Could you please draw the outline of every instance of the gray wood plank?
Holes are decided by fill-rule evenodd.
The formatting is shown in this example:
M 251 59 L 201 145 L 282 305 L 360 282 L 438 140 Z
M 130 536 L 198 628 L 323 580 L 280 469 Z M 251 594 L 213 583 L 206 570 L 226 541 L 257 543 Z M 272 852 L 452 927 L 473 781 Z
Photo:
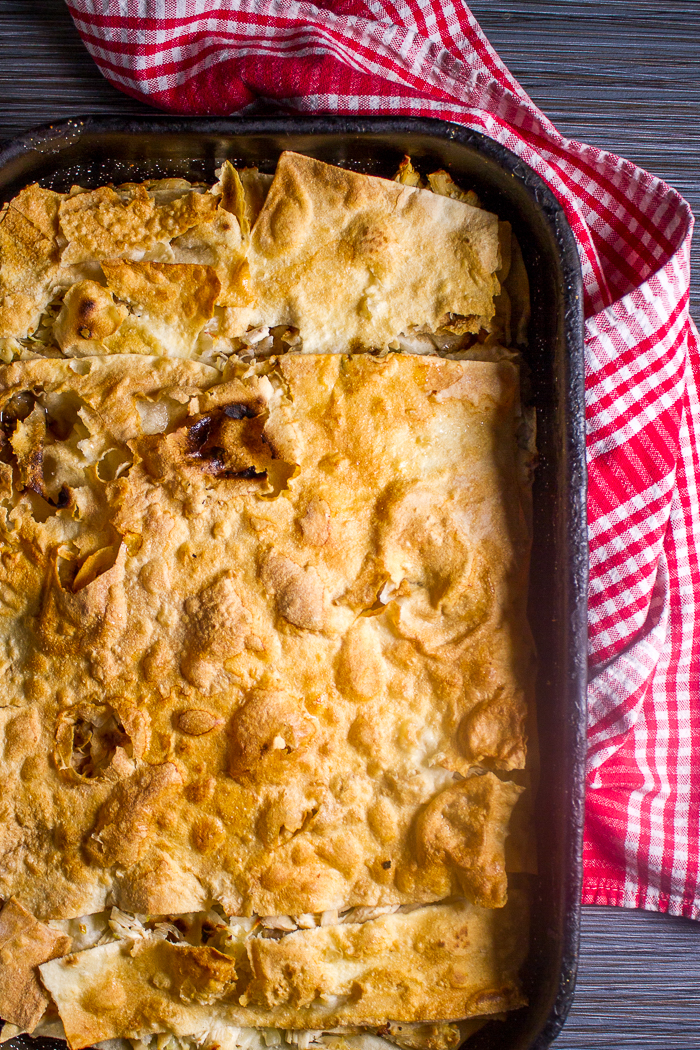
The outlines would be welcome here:
M 700 1 L 686 0 L 473 0 L 471 7 L 496 48 L 524 87 L 564 134 L 621 153 L 677 186 L 696 210 L 700 209 Z M 570 1020 L 557 1043 L 557 1050 L 700 1050 L 700 925 L 666 916 L 589 907 L 584 910 L 579 983 Z M 36 125 L 81 114 L 143 113 L 151 110 L 113 89 L 101 76 L 83 47 L 61 0 L 0 0 L 0 139 Z M 695 316 L 700 318 L 700 287 L 696 254 L 694 289 Z
M 97 114 L 139 113 L 152 112 L 150 108 L 113 88 L 102 76 L 84 47 L 63 0 L 0 0 L 0 138 L 10 137 L 33 126 L 86 113 Z
M 664 915 L 609 908 L 584 908 L 579 978 L 572 1010 L 563 1032 L 555 1044 L 557 1050 L 700 1050 L 700 923 Z

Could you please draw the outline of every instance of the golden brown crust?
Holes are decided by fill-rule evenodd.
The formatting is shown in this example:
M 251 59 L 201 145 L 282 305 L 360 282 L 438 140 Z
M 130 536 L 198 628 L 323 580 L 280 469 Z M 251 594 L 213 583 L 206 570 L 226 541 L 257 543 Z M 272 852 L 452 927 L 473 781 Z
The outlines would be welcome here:
M 364 347 L 384 348 L 415 324 L 435 330 L 450 311 L 467 317 L 467 330 L 476 333 L 493 315 L 493 299 L 498 289 L 498 224 L 495 216 L 448 197 L 382 179 L 361 175 L 292 153 L 281 154 L 270 190 L 252 231 L 249 261 L 256 301 L 244 323 L 295 325 L 300 331 L 306 351 L 321 353 Z
M 220 196 L 220 206 L 212 221 L 201 223 L 172 241 L 170 247 L 173 262 L 199 262 L 208 264 L 214 267 L 220 283 L 220 291 L 216 303 L 221 307 L 242 308 L 250 306 L 253 300 L 249 266 L 245 256 L 248 246 L 252 216 L 248 201 L 247 185 L 255 185 L 256 180 L 250 181 L 244 172 L 240 175 L 228 161 L 223 165 L 219 182 L 212 189 L 212 193 Z
M 151 829 L 152 815 L 162 795 L 170 789 L 182 785 L 182 779 L 176 767 L 171 763 L 140 769 L 127 778 L 120 780 L 99 811 L 96 825 L 85 846 L 89 858 L 102 868 L 116 866 L 128 868 L 135 866 L 145 851 L 147 838 Z
M 176 1029 L 183 1032 L 193 1024 L 201 1029 L 209 1026 L 213 1014 L 207 1007 L 216 1002 L 236 980 L 235 961 L 209 948 L 173 945 L 161 940 L 131 945 L 115 943 L 67 957 L 61 969 L 42 970 L 42 979 L 59 1006 L 69 1044 L 73 1049 L 88 1046 L 106 1037 L 101 1033 L 112 1031 L 136 1038 L 143 1034 Z
M 0 912 L 0 1016 L 23 1031 L 32 1032 L 46 1010 L 49 999 L 39 979 L 37 968 L 39 964 L 64 955 L 71 950 L 71 938 L 50 928 L 39 921 L 14 898 L 10 898 Z
M 456 1046 L 456 1018 L 482 1018 L 523 1004 L 517 976 L 527 935 L 521 895 L 507 892 L 506 863 L 526 864 L 528 797 L 507 852 L 511 812 L 522 791 L 506 774 L 523 767 L 533 663 L 525 610 L 530 533 L 529 479 L 516 367 L 499 343 L 521 332 L 528 305 L 512 231 L 439 171 L 423 180 L 406 158 L 393 184 L 285 152 L 273 177 L 223 163 L 218 184 L 202 192 L 181 178 L 58 194 L 30 186 L 0 212 L 0 357 L 25 359 L 0 370 L 0 763 L 0 896 L 13 896 L 0 915 L 0 1009 L 17 1031 L 34 1027 L 47 1002 L 38 962 L 75 1049 L 110 1037 L 201 1033 L 213 1024 L 355 1031 L 368 1024 L 401 1045 L 400 1026 L 425 1022 L 404 1045 Z M 71 942 L 24 908 L 96 946 L 60 961 Z M 471 361 L 387 354 L 398 347 L 421 355 L 437 345 Z M 91 939 L 73 920 L 116 904 L 116 911 L 87 923 Z M 264 916 L 222 926 L 212 902 L 228 914 Z M 118 911 L 181 919 L 140 923 Z M 386 356 L 346 355 L 369 347 Z
M 219 202 L 210 195 L 192 191 L 168 203 L 158 204 L 144 185 L 132 184 L 119 192 L 112 187 L 103 186 L 93 190 L 72 194 L 62 201 L 59 211 L 60 230 L 68 242 L 62 257 L 64 265 L 123 257 L 132 259 L 153 248 L 157 243 L 169 241 L 197 225 L 213 219 Z
M 456 891 L 499 906 L 504 900 L 503 838 L 517 790 L 491 776 L 456 782 L 481 763 L 505 770 L 523 765 L 524 683 L 531 674 L 531 648 L 522 615 L 528 544 L 515 445 L 517 374 L 514 366 L 406 357 L 289 356 L 236 380 L 194 363 L 115 357 L 17 363 L 0 371 L 0 409 L 19 418 L 6 443 L 16 473 L 0 534 L 6 555 L 2 579 L 8 614 L 5 702 L 39 711 L 38 737 L 4 760 L 5 806 L 0 884 L 3 893 L 17 892 L 42 918 L 75 916 L 101 909 L 111 893 L 123 908 L 158 914 L 193 910 L 214 898 L 232 913 L 293 914 L 354 905 L 431 901 Z M 6 734 L 15 715 L 9 705 L 0 714 Z M 471 836 L 461 851 L 454 842 L 467 828 Z
M 21 191 L 0 213 L 0 339 L 24 336 L 36 326 L 42 311 L 51 299 L 53 284 L 59 270 L 59 250 L 57 245 L 58 213 L 62 195 L 42 188 L 35 184 Z
M 54 332 L 58 345 L 66 355 L 75 356 L 99 355 L 107 352 L 106 339 L 116 333 L 128 315 L 126 305 L 115 302 L 113 294 L 96 281 L 84 280 L 72 285 L 65 294 L 62 306 L 54 325 Z
M 361 924 L 333 925 L 298 931 L 280 939 L 250 938 L 234 961 L 211 948 L 197 949 L 148 940 L 95 948 L 41 967 L 42 978 L 58 1004 L 71 1047 L 76 1050 L 102 1039 L 165 1031 L 187 1036 L 217 1023 L 321 1030 L 349 1024 L 383 1025 L 387 1022 L 441 1021 L 496 1013 L 525 1004 L 517 977 L 527 942 L 527 912 L 523 896 L 515 892 L 505 910 L 482 909 L 464 902 L 441 904 L 404 914 L 384 915 Z
M 378 1025 L 384 1021 L 449 1020 L 514 1008 L 523 1004 L 517 977 L 525 941 L 526 915 L 521 897 L 514 893 L 512 903 L 503 912 L 480 909 L 465 903 L 441 904 L 404 914 L 385 915 L 365 923 L 328 926 L 290 934 L 280 940 L 250 939 L 247 946 L 253 977 L 240 1002 L 250 1009 L 263 1011 L 278 1024 L 309 1028 L 328 1027 L 350 1023 Z M 340 1000 L 335 1007 L 323 1004 L 335 996 Z
M 424 879 L 445 886 L 445 869 L 456 871 L 461 891 L 470 899 L 484 907 L 503 907 L 507 898 L 507 883 L 504 854 L 505 839 L 512 809 L 523 789 L 513 784 L 502 782 L 490 773 L 459 781 L 438 794 L 419 815 L 415 828 L 417 857 Z
M 122 260 L 103 261 L 102 267 L 109 290 L 137 312 L 103 340 L 104 351 L 112 353 L 154 353 L 172 357 L 193 357 L 198 336 L 211 316 L 222 286 L 213 267 L 190 264 L 146 262 L 129 262 Z

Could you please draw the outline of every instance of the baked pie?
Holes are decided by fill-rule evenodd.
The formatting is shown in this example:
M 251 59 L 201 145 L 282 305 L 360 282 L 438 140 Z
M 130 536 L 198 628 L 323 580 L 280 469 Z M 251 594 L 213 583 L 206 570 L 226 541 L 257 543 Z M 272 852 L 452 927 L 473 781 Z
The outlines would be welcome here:
M 283 153 L 273 176 L 224 164 L 212 188 L 172 179 L 60 193 L 30 185 L 0 215 L 0 671 L 0 897 L 0 1005 L 5 1039 L 22 1032 L 61 1035 L 74 1050 L 117 1038 L 141 1048 L 299 1046 L 449 1048 L 491 1017 L 526 1004 L 518 975 L 526 955 L 530 769 L 525 758 L 535 667 L 526 613 L 534 423 L 521 398 L 519 354 L 528 318 L 527 278 L 512 231 L 440 171 L 423 180 L 407 158 L 393 181 L 347 171 L 305 156 Z

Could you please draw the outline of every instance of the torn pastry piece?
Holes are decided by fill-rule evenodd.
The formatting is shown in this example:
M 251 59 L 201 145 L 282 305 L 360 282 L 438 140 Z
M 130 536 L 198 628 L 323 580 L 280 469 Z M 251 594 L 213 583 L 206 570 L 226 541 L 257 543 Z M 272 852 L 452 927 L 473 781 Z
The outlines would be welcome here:
M 244 168 L 239 171 L 229 161 L 225 160 L 218 172 L 219 178 L 212 188 L 212 193 L 221 197 L 221 209 L 235 215 L 238 221 L 244 243 L 249 242 L 250 232 L 261 210 L 273 179 L 272 175 L 260 172 L 257 168 Z
M 253 300 L 249 266 L 246 258 L 239 227 L 235 218 L 226 212 L 222 207 L 213 222 L 194 228 L 171 243 L 172 262 L 202 263 L 213 269 L 219 282 L 216 305 L 222 308 L 241 308 L 249 306 Z
M 62 305 L 53 326 L 54 336 L 60 348 L 66 356 L 96 356 L 109 352 L 106 343 L 107 338 L 115 335 L 129 314 L 126 304 L 116 301 L 112 292 L 96 281 L 88 279 L 74 283 L 65 293 Z
M 149 937 L 129 943 L 106 944 L 41 966 L 42 979 L 56 1002 L 72 1050 L 106 1039 L 158 1032 L 187 1036 L 216 1024 L 321 1030 L 347 1025 L 381 1026 L 391 1022 L 438 1021 L 476 1017 L 524 1005 L 518 974 L 527 946 L 527 910 L 523 896 L 516 892 L 504 910 L 483 909 L 458 901 L 385 916 L 359 924 L 326 925 L 274 938 L 250 937 L 226 955 L 214 948 L 172 944 Z
M 413 911 L 382 916 L 362 924 L 334 925 L 293 933 L 278 940 L 250 939 L 246 944 L 253 976 L 240 1002 L 262 1017 L 265 1010 L 280 1023 L 294 1027 L 325 1027 L 331 1024 L 381 1024 L 383 1019 L 411 1021 L 450 1020 L 515 1008 L 523 1004 L 518 975 L 527 941 L 527 911 L 524 897 L 516 892 L 504 910 L 481 909 L 464 902 L 444 903 Z
M 42 312 L 51 300 L 59 268 L 59 250 L 57 242 L 59 206 L 64 196 L 33 184 L 23 190 L 0 211 L 0 342 L 5 342 L 7 361 L 19 347 L 16 341 L 35 329 Z
M 195 226 L 171 242 L 169 262 L 198 263 L 214 267 L 220 286 L 216 302 L 219 307 L 239 308 L 248 306 L 252 301 L 250 274 L 246 256 L 251 224 L 246 192 L 240 175 L 227 160 L 222 167 L 219 182 L 212 187 L 211 193 L 220 199 L 219 207 L 213 220 Z
M 211 193 L 219 197 L 220 205 L 213 222 L 194 227 L 171 243 L 170 250 L 173 262 L 200 262 L 214 267 L 220 283 L 215 315 L 206 328 L 212 351 L 230 355 L 233 346 L 228 337 L 241 335 L 248 328 L 255 296 L 247 254 L 250 246 L 250 232 L 261 209 L 273 177 L 254 168 L 237 171 L 228 160 L 221 167 L 219 181 L 212 186 Z
M 424 325 L 410 328 L 398 337 L 395 346 L 405 352 L 423 354 L 441 353 L 453 359 L 496 360 L 513 358 L 514 354 L 508 348 L 513 343 L 520 346 L 526 345 L 526 333 L 529 316 L 529 287 L 520 249 L 509 222 L 499 221 L 498 230 L 500 265 L 496 273 L 500 289 L 494 301 L 494 316 L 485 322 L 478 334 L 474 334 L 470 319 L 450 314 L 435 332 Z M 455 183 L 450 174 L 442 169 L 427 175 L 428 188 L 434 193 L 467 203 L 474 207 L 482 207 L 479 198 L 473 190 L 465 190 Z M 408 157 L 404 158 L 393 180 L 408 185 L 421 187 L 425 184 Z
M 242 169 L 239 173 L 244 192 L 245 206 L 245 215 L 251 229 L 254 225 L 265 202 L 274 178 L 272 174 L 260 172 L 256 167 Z
M 77 190 L 63 200 L 59 209 L 60 231 L 68 242 L 62 254 L 63 265 L 118 258 L 137 260 L 158 244 L 168 242 L 191 228 L 214 218 L 218 205 L 217 199 L 210 194 L 192 190 L 164 203 L 158 203 L 146 184 L 129 184 L 123 187 L 102 186 L 94 190 Z
M 403 332 L 417 324 L 435 330 L 449 312 L 461 315 L 474 334 L 493 316 L 493 300 L 500 286 L 495 275 L 499 265 L 497 217 L 461 201 L 377 177 L 361 175 L 292 153 L 281 154 L 272 185 L 251 234 L 251 246 L 248 256 L 255 298 L 248 321 L 254 325 L 292 325 L 299 330 L 305 352 L 321 353 L 370 348 L 384 349 Z
M 130 308 L 129 315 L 114 333 L 102 340 L 108 353 L 160 354 L 170 357 L 195 358 L 197 340 L 207 321 L 211 318 L 221 285 L 213 267 L 194 264 L 178 264 L 113 260 L 102 263 L 109 291 L 119 300 L 126 302 Z
M 54 930 L 38 920 L 14 898 L 9 898 L 0 912 L 0 1016 L 23 1032 L 32 1032 L 42 1017 L 49 1003 L 49 999 L 40 981 L 37 968 L 39 964 L 67 954 L 71 950 L 72 941 L 70 937 Z
M 72 285 L 65 295 L 62 307 L 54 324 L 54 336 L 66 356 L 90 356 L 118 353 L 152 354 L 160 356 L 190 358 L 199 356 L 198 339 L 208 321 L 212 318 L 221 286 L 214 266 L 186 263 L 131 262 L 120 260 L 102 262 L 107 288 L 92 280 L 85 280 Z

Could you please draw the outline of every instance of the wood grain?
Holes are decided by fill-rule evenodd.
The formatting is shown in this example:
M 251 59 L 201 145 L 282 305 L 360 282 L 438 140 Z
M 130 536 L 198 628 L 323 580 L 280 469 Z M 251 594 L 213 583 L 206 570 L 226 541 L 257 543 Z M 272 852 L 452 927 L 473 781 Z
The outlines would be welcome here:
M 473 0 L 471 8 L 499 53 L 529 93 L 565 135 L 621 153 L 677 186 L 696 210 L 700 210 L 700 1 L 690 0 Z M 556 1045 L 558 1050 L 700 1050 L 700 925 L 666 916 L 589 907 L 584 910 L 579 983 L 571 1018 Z M 101 76 L 84 49 L 62 0 L 0 0 L 0 137 L 8 137 L 35 125 L 82 114 L 148 113 L 150 109 L 113 89 Z M 693 310 L 700 319 L 700 253 L 694 255 Z
M 580 968 L 573 1007 L 563 1032 L 555 1044 L 556 1050 L 700 1050 L 700 925 L 689 920 L 654 913 L 590 907 L 583 910 Z

